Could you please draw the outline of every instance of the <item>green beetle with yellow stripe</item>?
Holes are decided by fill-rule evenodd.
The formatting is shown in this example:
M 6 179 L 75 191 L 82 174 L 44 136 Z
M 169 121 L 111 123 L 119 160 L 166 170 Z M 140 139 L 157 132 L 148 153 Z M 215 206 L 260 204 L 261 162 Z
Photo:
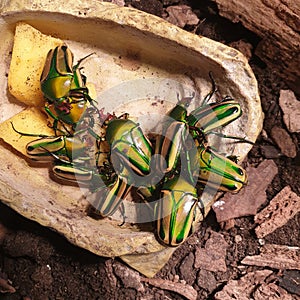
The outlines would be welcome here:
M 245 170 L 233 160 L 220 154 L 208 146 L 202 144 L 187 152 L 187 159 L 188 163 L 186 165 L 190 167 L 189 170 L 183 170 L 187 175 L 190 181 L 204 187 L 206 186 L 214 190 L 233 193 L 237 193 L 247 184 L 248 180 L 247 174 Z
M 152 154 L 153 154 L 151 142 L 148 139 L 143 133 L 139 125 L 132 121 L 128 119 L 122 119 L 118 118 L 110 121 L 108 123 L 106 131 L 106 139 L 110 146 L 111 160 L 114 167 L 118 169 L 120 165 L 122 169 L 124 165 L 130 169 L 132 169 L 137 175 L 142 176 L 149 174 L 150 170 L 150 163 Z
M 48 52 L 42 73 L 40 79 L 41 89 L 47 101 L 45 109 L 49 116 L 54 119 L 53 127 L 56 132 L 59 121 L 62 125 L 67 124 L 73 127 L 77 124 L 89 105 L 94 102 L 89 95 L 88 89 L 86 86 L 86 78 L 80 71 L 80 65 L 90 54 L 78 61 L 76 65 L 73 66 L 73 54 L 67 45 L 63 44 L 52 49 Z
M 198 203 L 198 197 L 196 188 L 181 176 L 175 176 L 171 179 L 166 179 L 160 191 L 160 198 L 155 208 L 155 215 L 157 227 L 156 226 L 158 240 L 162 243 L 168 246 L 177 246 L 185 241 L 185 240 L 191 232 Z

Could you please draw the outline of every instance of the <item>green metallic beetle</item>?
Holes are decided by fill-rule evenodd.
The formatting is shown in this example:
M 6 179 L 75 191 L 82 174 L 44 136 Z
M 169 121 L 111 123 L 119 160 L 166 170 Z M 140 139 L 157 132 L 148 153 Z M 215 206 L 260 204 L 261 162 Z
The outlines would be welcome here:
M 55 177 L 65 182 L 74 183 L 81 183 L 89 186 L 93 189 L 103 187 L 112 182 L 115 175 L 109 161 L 109 144 L 105 141 L 98 142 L 98 141 L 94 136 L 86 134 L 82 135 L 68 136 L 63 135 L 59 136 L 51 136 L 32 134 L 20 132 L 14 128 L 13 123 L 12 125 L 13 129 L 22 136 L 40 137 L 39 138 L 27 144 L 26 149 L 28 156 L 37 161 L 55 161 L 52 170 Z
M 168 114 L 165 121 L 164 121 L 161 135 L 157 137 L 156 142 L 155 154 L 160 155 L 160 158 L 158 164 L 157 172 L 167 173 L 173 171 L 177 164 L 181 150 L 185 142 L 189 136 L 189 129 L 188 125 L 186 121 L 187 113 L 186 109 L 180 105 L 176 105 Z
M 187 164 L 191 168 L 185 173 L 188 174 L 188 178 L 193 178 L 191 182 L 199 184 L 202 186 L 206 186 L 217 191 L 236 193 L 240 191 L 248 182 L 246 171 L 234 161 L 216 152 L 210 147 L 201 144 L 201 145 L 187 152 Z
M 27 154 L 32 158 L 36 160 L 54 160 L 50 153 L 56 154 L 59 158 L 71 161 L 80 160 L 85 160 L 86 156 L 86 149 L 88 145 L 80 139 L 76 137 L 72 136 L 56 136 L 52 137 L 42 137 L 27 144 L 26 147 Z
M 226 192 L 237 193 L 248 183 L 248 179 L 246 171 L 232 160 L 219 154 L 211 149 L 210 147 L 201 147 L 199 153 L 200 175 L 199 173 L 198 182 L 209 186 L 217 190 Z
M 74 57 L 73 54 L 66 44 L 64 44 L 50 50 L 47 55 L 45 64 L 40 78 L 41 86 L 42 91 L 47 99 L 52 103 L 64 101 L 66 97 L 73 97 L 78 98 L 78 96 L 85 96 L 87 100 L 91 100 L 88 94 L 88 90 L 86 86 L 86 77 L 80 73 L 80 64 L 87 58 L 93 54 L 90 54 L 79 60 L 76 65 L 73 66 L 73 61 Z
M 89 94 L 88 88 L 86 86 L 86 77 L 80 73 L 80 65 L 82 61 L 91 55 L 91 54 L 79 60 L 76 65 L 73 66 L 73 54 L 67 45 L 63 44 L 49 51 L 46 60 L 40 79 L 41 85 L 41 89 L 48 102 L 45 107 L 45 109 L 49 116 L 54 119 L 53 127 L 56 132 L 58 123 L 58 122 L 65 123 L 74 126 L 78 123 L 81 117 L 89 105 L 94 103 Z
M 128 174 L 122 173 L 122 176 L 117 176 L 115 181 L 109 185 L 105 188 L 99 189 L 93 193 L 94 199 L 91 204 L 95 208 L 96 212 L 102 216 L 102 217 L 106 217 L 110 216 L 115 213 L 115 212 L 120 206 L 123 202 L 122 201 L 124 200 L 131 190 L 132 186 L 125 178 L 129 178 Z
M 56 159 L 53 165 L 52 170 L 55 177 L 60 180 L 70 183 L 83 185 L 89 188 L 90 192 L 94 192 L 100 189 L 113 184 L 116 180 L 117 176 L 111 167 L 109 163 L 105 164 L 100 168 L 90 166 L 82 164 L 74 163 L 65 161 L 58 157 L 54 154 L 52 154 Z
M 234 121 L 239 118 L 242 114 L 241 108 L 239 104 L 235 101 L 229 98 L 225 98 L 218 102 L 207 104 L 200 107 L 192 111 L 189 115 L 186 120 L 189 125 L 191 134 L 193 138 L 199 138 L 199 128 L 201 133 L 200 139 L 204 136 L 210 134 L 217 134 L 223 137 L 244 141 L 244 139 L 239 137 L 227 136 L 223 134 L 217 133 L 214 130 L 218 128 L 223 127 Z
M 172 179 L 166 179 L 161 189 L 160 195 L 161 197 L 156 206 L 155 211 L 157 235 L 160 242 L 168 246 L 177 246 L 184 242 L 187 237 L 189 236 L 192 231 L 197 214 L 204 214 L 203 209 L 205 206 L 198 197 L 196 188 L 182 176 L 175 175 Z
M 108 122 L 106 133 L 106 139 L 110 146 L 111 150 L 111 160 L 114 167 L 116 169 L 125 165 L 126 166 L 134 171 L 137 175 L 142 176 L 149 174 L 150 170 L 150 164 L 152 153 L 152 146 L 150 142 L 143 133 L 139 125 L 132 121 L 128 119 L 114 119 Z
M 39 138 L 30 142 L 26 145 L 26 151 L 29 157 L 34 160 L 41 161 L 53 161 L 53 159 L 71 162 L 79 164 L 84 164 L 92 159 L 93 161 L 91 153 L 104 156 L 109 150 L 108 144 L 104 141 L 99 142 L 97 138 L 87 132 L 84 134 L 77 133 L 79 134 L 72 136 L 65 135 L 53 136 L 44 135 L 40 134 L 34 134 L 21 132 L 16 129 L 12 123 L 11 123 L 14 131 L 18 133 L 22 136 L 38 137 Z M 100 158 L 103 162 L 104 157 Z M 106 143 L 103 147 L 102 143 Z M 101 149 L 106 148 L 103 150 Z

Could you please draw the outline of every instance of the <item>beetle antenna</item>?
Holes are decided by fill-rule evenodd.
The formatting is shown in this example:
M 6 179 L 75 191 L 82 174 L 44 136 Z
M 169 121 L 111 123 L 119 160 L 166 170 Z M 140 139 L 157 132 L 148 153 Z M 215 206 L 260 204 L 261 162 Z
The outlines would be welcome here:
M 13 124 L 13 122 L 10 122 L 13 129 L 13 130 L 22 136 L 26 136 L 37 137 L 41 137 L 41 138 L 45 137 L 49 137 L 48 135 L 38 134 L 33 134 L 21 132 L 17 130 Z
M 216 85 L 212 74 L 212 70 L 211 72 L 210 70 L 209 75 L 211 82 L 212 88 L 211 86 L 211 91 L 205 96 L 203 100 L 203 104 L 201 105 L 206 105 L 210 100 L 212 97 L 217 91 Z
M 96 54 L 96 52 L 92 52 L 94 53 L 91 53 L 82 58 L 78 60 L 76 65 L 73 67 L 73 71 L 77 70 L 82 62 L 89 57 L 95 54 Z

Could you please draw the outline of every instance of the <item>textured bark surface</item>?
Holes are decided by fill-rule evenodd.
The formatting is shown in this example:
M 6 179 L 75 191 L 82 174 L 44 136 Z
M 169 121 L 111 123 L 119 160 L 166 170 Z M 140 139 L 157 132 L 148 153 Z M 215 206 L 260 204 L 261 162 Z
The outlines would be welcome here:
M 300 53 L 299 49 L 300 41 L 300 0 L 247 0 L 243 1 L 233 0 L 215 0 L 218 6 L 220 15 L 225 17 L 236 23 L 241 22 L 247 28 L 258 35 L 261 39 L 256 49 L 256 54 L 266 63 L 271 67 L 274 67 L 281 72 L 291 84 L 293 89 L 300 94 Z
M 277 194 L 271 201 L 269 205 L 257 214 L 255 216 L 254 220 L 259 226 L 255 230 L 256 234 L 259 238 L 263 238 L 280 227 L 284 225 L 298 213 L 300 212 L 300 197 L 295 193 L 291 190 L 290 186 L 287 186 Z
M 258 266 L 267 267 L 267 266 L 276 269 L 284 270 L 291 269 L 300 270 L 300 247 L 292 247 L 284 245 L 277 245 L 267 244 L 259 250 L 261 251 L 260 255 L 246 256 L 241 262 L 242 264 Z

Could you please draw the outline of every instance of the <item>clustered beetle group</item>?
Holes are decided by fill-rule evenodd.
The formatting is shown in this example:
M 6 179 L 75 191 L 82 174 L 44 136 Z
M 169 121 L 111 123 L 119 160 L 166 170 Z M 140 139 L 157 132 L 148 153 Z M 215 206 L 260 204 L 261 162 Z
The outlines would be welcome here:
M 212 90 L 204 99 L 202 105 L 188 114 L 187 109 L 194 96 L 178 99 L 178 103 L 167 114 L 166 118 L 162 120 L 162 131 L 152 143 L 138 124 L 130 120 L 128 113 L 118 117 L 97 108 L 96 101 L 91 98 L 86 83 L 86 77 L 82 74 L 80 65 L 89 55 L 80 60 L 73 67 L 73 54 L 67 45 L 63 44 L 49 51 L 41 77 L 41 89 L 46 99 L 45 110 L 52 121 L 53 136 L 37 135 L 16 131 L 23 135 L 39 137 L 26 146 L 28 155 L 37 160 L 50 159 L 54 161 L 52 169 L 55 176 L 65 182 L 77 182 L 87 185 L 92 193 L 96 195 L 93 205 L 96 211 L 103 217 L 111 216 L 120 206 L 123 200 L 134 186 L 141 198 L 147 202 L 159 199 L 152 210 L 153 218 L 156 222 L 156 234 L 159 241 L 168 246 L 177 246 L 186 240 L 192 229 L 198 213 L 204 215 L 204 208 L 208 205 L 201 197 L 201 191 L 206 187 L 219 191 L 237 193 L 247 182 L 247 175 L 244 169 L 236 163 L 236 158 L 223 156 L 207 144 L 207 134 L 217 134 L 231 139 L 245 140 L 241 138 L 223 135 L 213 130 L 231 123 L 242 115 L 240 104 L 228 96 L 217 102 L 209 103 L 216 89 L 211 73 Z

